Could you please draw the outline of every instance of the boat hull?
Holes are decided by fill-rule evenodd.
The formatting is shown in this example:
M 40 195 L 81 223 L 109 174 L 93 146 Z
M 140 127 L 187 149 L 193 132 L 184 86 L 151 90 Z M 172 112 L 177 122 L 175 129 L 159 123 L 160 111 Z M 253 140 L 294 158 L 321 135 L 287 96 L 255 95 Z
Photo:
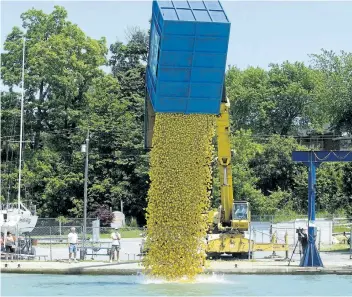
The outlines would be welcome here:
M 30 212 L 26 212 L 20 211 L 20 214 L 16 211 L 2 211 L 0 218 L 0 220 L 1 232 L 4 233 L 9 231 L 14 234 L 22 234 L 27 232 L 30 233 L 34 229 L 36 225 L 38 220 L 38 216 L 34 215 L 33 216 Z M 7 217 L 6 219 L 6 215 L 7 213 Z

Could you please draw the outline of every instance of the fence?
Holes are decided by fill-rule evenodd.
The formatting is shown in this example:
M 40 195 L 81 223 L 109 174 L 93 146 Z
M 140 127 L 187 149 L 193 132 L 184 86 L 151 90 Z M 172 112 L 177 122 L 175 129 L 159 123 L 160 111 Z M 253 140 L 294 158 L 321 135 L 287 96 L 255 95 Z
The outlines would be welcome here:
M 45 255 L 51 260 L 68 259 L 67 241 L 67 237 L 71 227 L 75 227 L 79 238 L 82 244 L 83 235 L 83 219 L 69 219 L 61 223 L 55 219 L 46 219 L 38 219 L 37 225 L 30 234 L 31 240 L 21 235 L 16 253 L 33 253 L 32 247 L 34 247 L 36 255 Z M 289 222 L 275 223 L 268 221 L 252 221 L 250 234 L 245 235 L 258 243 L 270 243 L 274 234 L 277 239 L 277 243 L 284 243 L 286 232 L 288 236 L 288 242 L 291 247 L 295 246 L 298 238 L 296 232 L 297 228 L 306 228 L 307 224 L 307 220 L 302 219 Z M 100 260 L 107 260 L 108 252 L 111 245 L 110 235 L 113 229 L 99 226 L 94 227 L 93 218 L 87 219 L 87 230 L 85 248 L 87 254 L 91 255 L 93 259 Z M 320 250 L 320 245 L 329 245 L 333 243 L 333 235 L 345 233 L 346 241 L 341 243 L 346 244 L 352 230 L 351 220 L 336 218 L 332 220 L 317 219 L 316 224 L 318 228 L 317 239 L 317 245 Z M 142 241 L 142 237 L 145 230 L 144 228 L 125 227 L 118 229 L 122 236 L 121 247 L 121 260 L 132 260 L 138 258 Z M 17 230 L 15 234 L 22 234 L 21 230 Z M 340 228 L 338 233 L 333 229 Z M 78 248 L 84 249 L 81 243 Z M 352 256 L 352 246 L 351 248 L 351 258 Z
M 114 228 L 88 227 L 85 241 L 83 241 L 84 234 L 82 226 L 72 226 L 36 226 L 30 234 L 23 232 L 19 229 L 12 231 L 16 236 L 16 248 L 13 254 L 6 254 L 6 256 L 10 255 L 20 259 L 27 259 L 42 258 L 52 260 L 61 260 L 68 259 L 68 235 L 73 227 L 75 227 L 78 238 L 78 257 L 82 259 L 88 259 L 90 255 L 92 260 L 108 260 L 110 255 L 111 241 L 110 236 Z M 133 228 L 125 227 L 118 230 L 122 236 L 120 258 L 122 261 L 135 260 L 140 259 L 140 252 L 143 230 L 143 228 Z M 94 235 L 99 235 L 94 237 Z
M 251 220 L 254 222 L 268 222 L 275 223 L 298 220 L 303 219 L 307 219 L 307 215 L 295 215 L 283 214 L 281 215 L 251 215 Z M 83 226 L 83 218 L 66 218 L 60 221 L 58 218 L 39 218 L 37 222 L 36 226 L 40 227 L 47 226 Z M 339 215 L 333 214 L 327 214 L 322 217 L 317 216 L 317 219 L 321 219 L 330 220 L 337 224 L 341 222 L 348 223 L 352 223 L 352 218 L 343 218 Z M 91 226 L 93 221 L 97 218 L 87 218 L 87 227 Z
M 277 223 L 285 221 L 291 221 L 303 219 L 307 219 L 307 215 L 298 215 L 294 214 L 294 215 L 287 214 L 283 214 L 281 215 L 251 215 L 251 220 L 257 222 L 268 222 Z M 320 219 L 331 220 L 335 222 L 344 221 L 348 222 L 352 222 L 352 218 L 343 218 L 342 219 L 340 215 L 332 214 L 323 214 L 325 215 L 316 216 L 317 219 Z

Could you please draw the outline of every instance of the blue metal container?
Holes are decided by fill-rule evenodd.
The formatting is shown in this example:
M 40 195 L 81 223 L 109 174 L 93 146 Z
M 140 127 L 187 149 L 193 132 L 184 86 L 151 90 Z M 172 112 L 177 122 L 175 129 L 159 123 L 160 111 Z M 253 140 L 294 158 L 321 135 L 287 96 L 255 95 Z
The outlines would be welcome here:
M 230 29 L 230 23 L 219 1 L 164 1 L 154 0 L 153 4 L 150 37 L 150 45 L 146 80 L 147 92 L 155 112 L 174 113 L 188 113 L 219 114 L 224 81 Z

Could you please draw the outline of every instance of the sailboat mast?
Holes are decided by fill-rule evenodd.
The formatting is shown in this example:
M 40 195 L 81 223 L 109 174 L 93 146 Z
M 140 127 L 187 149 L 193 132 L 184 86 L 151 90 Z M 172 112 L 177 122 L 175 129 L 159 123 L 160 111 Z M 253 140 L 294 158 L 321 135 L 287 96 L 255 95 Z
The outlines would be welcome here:
M 1 105 L 2 100 L 1 99 L 2 95 L 0 93 L 0 212 L 2 209 L 2 169 L 2 149 L 2 103 Z
M 22 87 L 21 106 L 21 112 L 20 131 L 20 140 L 19 159 L 19 170 L 18 189 L 18 210 L 20 210 L 20 206 L 21 200 L 20 201 L 21 191 L 21 184 L 22 164 L 22 154 L 23 134 L 23 123 L 24 103 L 24 77 L 25 49 L 25 36 L 23 39 L 23 47 L 22 66 Z

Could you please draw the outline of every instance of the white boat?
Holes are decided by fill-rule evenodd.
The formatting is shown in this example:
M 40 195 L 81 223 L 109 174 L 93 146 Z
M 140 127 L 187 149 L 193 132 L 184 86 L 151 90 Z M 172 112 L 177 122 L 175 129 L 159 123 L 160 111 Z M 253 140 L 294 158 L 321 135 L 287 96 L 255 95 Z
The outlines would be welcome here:
M 17 203 L 12 203 L 10 204 L 3 204 L 0 215 L 0 224 L 1 232 L 4 234 L 9 231 L 13 234 L 17 234 L 19 235 L 25 233 L 30 233 L 35 227 L 38 220 L 38 216 L 36 215 L 35 210 L 30 210 L 21 203 L 19 208 Z

